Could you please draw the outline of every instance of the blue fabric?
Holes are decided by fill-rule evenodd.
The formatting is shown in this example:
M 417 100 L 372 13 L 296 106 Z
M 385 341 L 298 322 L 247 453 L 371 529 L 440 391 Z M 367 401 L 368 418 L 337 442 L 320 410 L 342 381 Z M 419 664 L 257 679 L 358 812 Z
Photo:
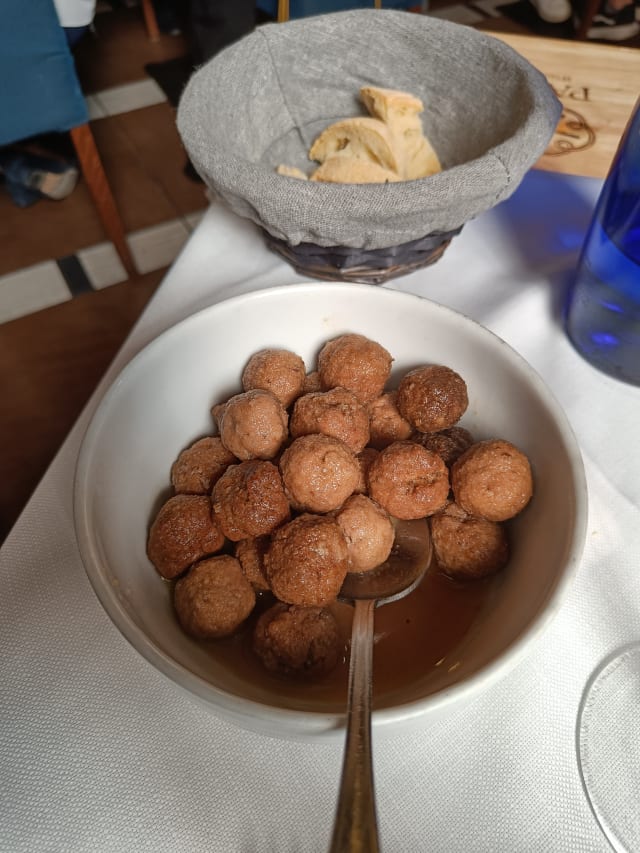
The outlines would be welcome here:
M 66 131 L 88 121 L 87 108 L 64 31 L 60 25 L 52 0 L 0 0 L 0 145 L 4 145 L 44 133 Z

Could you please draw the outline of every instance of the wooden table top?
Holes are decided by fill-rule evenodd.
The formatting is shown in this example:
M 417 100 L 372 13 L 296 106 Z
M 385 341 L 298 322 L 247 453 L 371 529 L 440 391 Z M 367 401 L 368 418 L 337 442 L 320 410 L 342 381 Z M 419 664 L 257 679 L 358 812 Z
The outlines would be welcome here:
M 545 75 L 563 104 L 563 113 L 550 145 L 536 166 L 550 171 L 601 178 L 606 176 L 620 139 L 640 92 L 640 49 L 613 45 L 493 32 L 487 33 L 501 39 L 515 49 Z

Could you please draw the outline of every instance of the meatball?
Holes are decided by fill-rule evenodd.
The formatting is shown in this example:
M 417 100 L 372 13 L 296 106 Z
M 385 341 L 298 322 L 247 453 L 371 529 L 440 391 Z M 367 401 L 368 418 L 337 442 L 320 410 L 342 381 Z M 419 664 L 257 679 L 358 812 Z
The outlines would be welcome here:
M 401 415 L 397 407 L 397 391 L 391 391 L 381 395 L 369 404 L 370 445 L 378 449 L 382 449 L 395 441 L 407 440 L 413 432 L 411 424 Z
M 387 512 L 375 502 L 364 495 L 352 495 L 335 515 L 336 519 L 345 537 L 350 560 L 349 572 L 363 572 L 376 568 L 388 558 L 394 542 L 395 532 L 393 524 Z
M 286 493 L 294 509 L 322 513 L 336 509 L 352 494 L 360 479 L 360 469 L 355 454 L 346 444 L 335 438 L 319 434 L 298 437 L 283 453 L 280 462 L 280 469 Z
M 271 462 L 264 460 L 249 460 L 229 467 L 215 485 L 212 494 L 213 506 L 220 526 L 226 537 L 232 541 L 268 534 L 290 517 L 290 508 L 278 468 Z
M 359 334 L 346 334 L 325 343 L 318 355 L 317 365 L 323 389 L 327 390 L 334 387 L 343 387 L 353 392 L 362 402 L 367 403 L 380 395 L 390 374 L 392 361 L 391 355 L 382 345 Z
M 220 431 L 220 422 L 224 409 L 226 405 L 226 400 L 225 402 L 219 403 L 214 404 L 211 408 L 210 413 L 218 432 Z
M 433 514 L 444 506 L 449 494 L 449 482 L 448 471 L 442 459 L 437 455 L 417 444 L 408 441 L 395 443 L 382 450 L 370 466 L 368 475 L 369 495 L 393 516 L 400 519 L 417 519 Z
M 451 470 L 451 483 L 456 502 L 470 514 L 477 515 L 492 521 L 504 521 L 516 515 L 528 504 L 533 492 L 532 472 L 527 457 L 517 448 L 507 440 L 497 439 L 478 442 L 469 447 L 456 461 Z
M 400 413 L 418 430 L 425 433 L 438 431 L 451 427 L 462 417 L 468 406 L 468 400 L 466 384 L 460 375 L 450 368 L 442 365 L 427 365 L 408 372 L 401 380 L 398 387 L 397 404 Z
M 264 557 L 270 541 L 269 535 L 240 540 L 236 543 L 234 552 L 241 565 L 243 572 L 256 591 L 266 591 L 270 589 L 264 568 Z
M 305 394 L 323 390 L 318 371 L 311 371 L 306 375 L 302 393 Z
M 411 440 L 438 454 L 449 468 L 464 451 L 474 443 L 473 435 L 463 427 L 455 426 L 448 429 L 433 433 L 415 433 L 411 436 Z
M 366 408 L 353 393 L 343 388 L 335 388 L 328 391 L 311 393 L 299 397 L 293 407 L 289 424 L 290 435 L 294 438 L 306 435 L 319 433 L 340 439 L 357 454 L 366 446 L 369 440 L 369 418 Z
M 255 605 L 255 593 L 250 583 L 244 575 L 237 559 L 228 555 L 222 555 L 198 562 L 186 576 L 177 581 L 174 592 L 174 605 L 179 622 L 186 633 L 199 639 L 210 639 L 224 637 L 233 633 L 249 616 Z
M 323 606 L 336 599 L 346 575 L 349 563 L 349 558 L 346 540 L 336 520 L 329 516 L 302 514 L 280 528 L 272 535 L 270 547 L 265 555 L 265 568 L 268 581 L 275 596 L 283 602 L 305 606 Z
M 281 403 L 271 392 L 258 389 L 233 396 L 224 406 L 218 417 L 220 436 L 225 447 L 239 459 L 246 460 L 254 458 L 263 459 L 271 459 L 276 455 L 288 436 L 288 415 Z
M 195 494 L 210 494 L 213 485 L 230 464 L 237 462 L 236 457 L 225 448 L 218 436 L 213 436 L 200 439 L 181 452 L 172 466 L 170 475 L 172 484 L 176 493 Z
M 253 354 L 247 363 L 242 374 L 242 386 L 245 391 L 260 389 L 270 391 L 286 409 L 302 392 L 306 376 L 306 369 L 303 359 L 295 353 L 285 349 L 264 349 Z
M 462 579 L 479 579 L 498 572 L 507 564 L 509 557 L 509 546 L 505 528 L 496 522 L 470 515 L 452 501 L 444 510 L 430 518 L 430 526 L 433 546 L 438 565 L 443 572 L 452 577 Z
M 224 543 L 224 536 L 218 521 L 213 512 L 209 496 L 193 495 L 175 495 L 163 504 L 151 525 L 147 545 L 147 554 L 159 574 L 166 579 L 174 579 L 195 562 L 220 550 Z
M 320 607 L 302 607 L 279 602 L 261 615 L 256 624 L 253 636 L 253 649 L 268 670 L 282 675 L 306 678 L 315 678 L 326 674 L 334 668 L 340 659 L 343 645 L 336 618 L 329 609 Z
M 369 469 L 373 461 L 378 455 L 379 451 L 372 447 L 367 446 L 356 456 L 360 471 L 358 482 L 354 489 L 354 493 L 361 494 L 366 494 L 368 491 L 368 475 Z

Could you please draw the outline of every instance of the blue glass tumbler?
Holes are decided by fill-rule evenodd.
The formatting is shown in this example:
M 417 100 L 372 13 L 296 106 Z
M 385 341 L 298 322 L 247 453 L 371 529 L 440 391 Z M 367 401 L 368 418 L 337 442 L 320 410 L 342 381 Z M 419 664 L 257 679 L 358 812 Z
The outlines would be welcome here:
M 640 386 L 640 100 L 638 100 L 622 138 L 597 202 L 593 218 L 583 246 L 565 312 L 566 330 L 571 341 L 584 358 L 604 372 L 626 382 Z

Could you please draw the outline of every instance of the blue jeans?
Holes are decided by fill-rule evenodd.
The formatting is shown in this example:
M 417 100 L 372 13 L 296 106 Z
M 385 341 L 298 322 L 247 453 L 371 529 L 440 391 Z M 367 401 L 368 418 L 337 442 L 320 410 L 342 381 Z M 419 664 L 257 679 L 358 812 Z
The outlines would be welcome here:
M 66 36 L 69 47 L 73 49 L 89 29 L 89 25 L 79 27 L 67 27 L 63 28 Z

